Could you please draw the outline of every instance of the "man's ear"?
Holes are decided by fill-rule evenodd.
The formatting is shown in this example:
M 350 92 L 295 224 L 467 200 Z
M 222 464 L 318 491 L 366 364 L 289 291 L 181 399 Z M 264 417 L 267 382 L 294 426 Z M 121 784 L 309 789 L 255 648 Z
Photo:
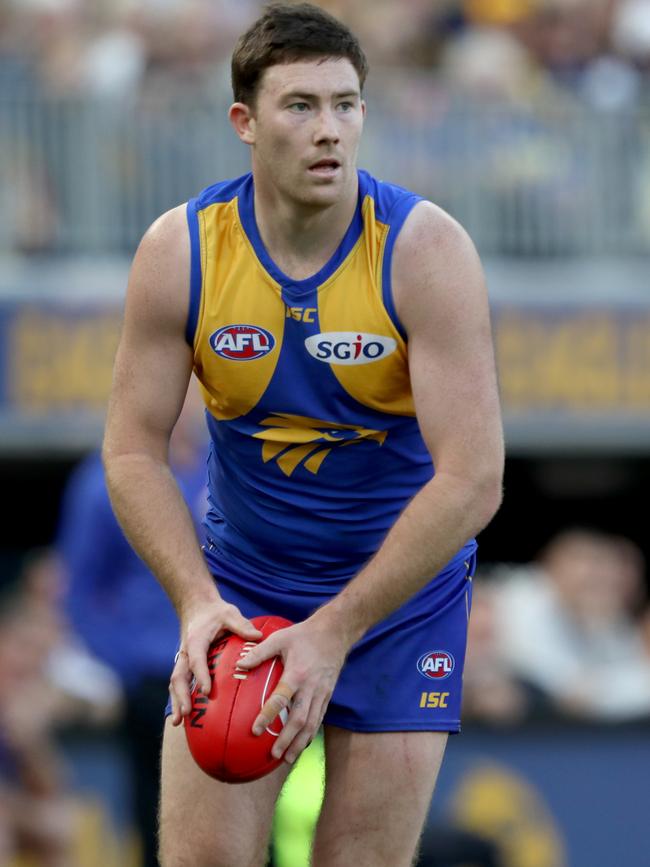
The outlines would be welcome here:
M 250 145 L 255 143 L 255 133 L 256 121 L 249 106 L 241 102 L 237 102 L 230 106 L 228 117 L 234 129 L 241 141 Z

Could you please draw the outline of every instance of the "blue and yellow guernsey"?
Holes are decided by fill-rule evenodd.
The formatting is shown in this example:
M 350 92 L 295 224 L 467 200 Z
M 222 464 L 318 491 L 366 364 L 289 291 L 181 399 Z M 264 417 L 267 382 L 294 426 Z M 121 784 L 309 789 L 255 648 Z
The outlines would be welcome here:
M 332 258 L 315 276 L 293 281 L 278 268 L 264 247 L 255 220 L 252 175 L 210 186 L 187 204 L 192 256 L 190 310 L 186 336 L 194 351 L 194 368 L 203 390 L 212 444 L 208 463 L 210 506 L 206 530 L 224 559 L 259 576 L 279 579 L 283 586 L 334 588 L 357 572 L 380 545 L 386 533 L 410 499 L 433 475 L 432 462 L 416 422 L 408 370 L 406 337 L 395 313 L 391 292 L 391 259 L 396 236 L 419 197 L 360 172 L 358 206 L 352 222 Z M 468 557 L 468 546 L 457 557 Z

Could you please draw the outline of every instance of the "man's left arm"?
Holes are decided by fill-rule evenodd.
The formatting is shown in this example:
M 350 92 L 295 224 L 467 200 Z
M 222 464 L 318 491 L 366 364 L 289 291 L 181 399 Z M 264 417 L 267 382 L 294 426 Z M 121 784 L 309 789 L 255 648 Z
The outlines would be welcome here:
M 410 502 L 367 567 L 320 614 L 346 630 L 354 641 L 416 593 L 460 550 L 467 540 L 482 530 L 496 513 L 501 500 L 504 449 L 487 294 L 482 268 L 475 248 L 465 231 L 445 213 L 427 202 L 416 206 L 396 243 L 393 262 L 394 302 L 408 338 L 410 378 L 419 427 L 433 460 L 436 475 Z
M 436 206 L 422 202 L 412 210 L 395 244 L 392 268 L 393 294 L 397 311 L 407 333 L 411 384 L 419 426 L 434 463 L 435 475 L 411 501 L 387 535 L 378 552 L 344 590 L 305 621 L 268 638 L 247 660 L 249 668 L 280 652 L 285 664 L 283 680 L 294 694 L 294 706 L 275 748 L 290 760 L 300 752 L 318 728 L 347 652 L 369 629 L 407 601 L 447 564 L 468 540 L 487 525 L 500 505 L 504 454 L 493 347 L 485 282 L 479 259 L 471 240 L 460 226 Z M 286 699 L 273 696 L 262 722 Z

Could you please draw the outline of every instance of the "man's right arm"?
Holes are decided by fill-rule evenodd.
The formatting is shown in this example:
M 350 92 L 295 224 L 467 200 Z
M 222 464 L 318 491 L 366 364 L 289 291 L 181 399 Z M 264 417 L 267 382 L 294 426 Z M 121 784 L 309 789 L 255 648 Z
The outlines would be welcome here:
M 202 689 L 208 692 L 210 684 L 206 657 L 210 641 L 225 628 L 251 639 L 260 638 L 260 633 L 233 607 L 222 600 L 202 556 L 190 515 L 170 470 L 168 460 L 169 439 L 185 398 L 192 367 L 192 352 L 184 337 L 189 300 L 190 248 L 184 205 L 161 216 L 146 233 L 136 253 L 129 278 L 123 329 L 116 360 L 103 449 L 107 485 L 115 514 L 132 546 L 157 577 L 177 610 L 181 626 L 181 650 L 172 679 L 173 720 L 177 724 L 189 708 L 189 682 L 193 673 Z

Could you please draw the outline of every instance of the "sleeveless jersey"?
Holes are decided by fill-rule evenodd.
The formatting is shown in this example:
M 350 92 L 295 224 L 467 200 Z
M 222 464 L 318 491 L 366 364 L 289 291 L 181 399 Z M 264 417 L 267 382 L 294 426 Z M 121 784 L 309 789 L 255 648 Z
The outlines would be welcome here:
M 253 175 L 213 185 L 187 204 L 191 244 L 191 289 L 187 339 L 194 351 L 194 367 L 203 391 L 212 443 L 208 463 L 209 510 L 206 520 L 207 534 L 227 562 L 284 586 L 317 591 L 336 587 L 356 573 L 375 551 L 409 500 L 433 475 L 432 463 L 416 421 L 408 370 L 406 337 L 395 313 L 391 292 L 391 258 L 398 231 L 420 197 L 359 171 L 359 197 L 355 215 L 336 252 L 318 273 L 304 280 L 289 279 L 270 258 L 255 223 Z M 453 560 L 466 558 L 475 545 L 470 542 Z

